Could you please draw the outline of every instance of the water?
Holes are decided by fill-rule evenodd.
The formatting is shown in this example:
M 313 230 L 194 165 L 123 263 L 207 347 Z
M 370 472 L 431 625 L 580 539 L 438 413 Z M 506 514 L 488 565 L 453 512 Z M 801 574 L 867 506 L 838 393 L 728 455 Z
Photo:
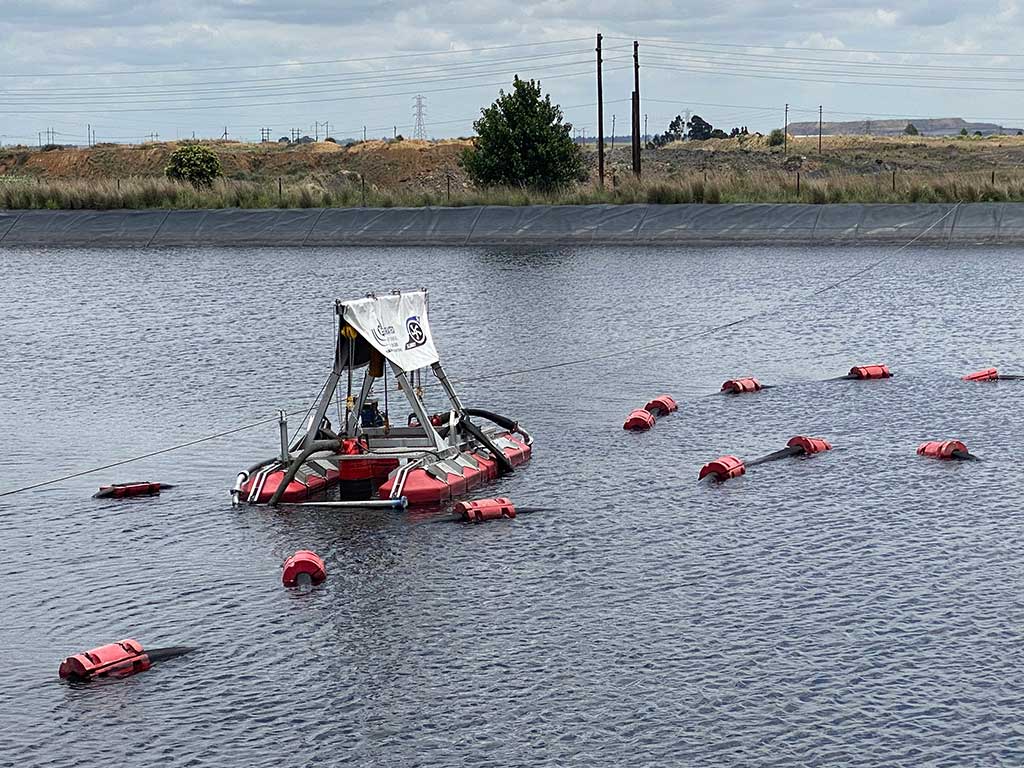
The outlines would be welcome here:
M 1024 759 L 1024 539 L 1020 514 L 1023 383 L 965 384 L 957 376 L 990 364 L 1020 374 L 1024 263 L 1015 251 L 906 251 L 836 291 L 803 301 L 809 291 L 868 265 L 892 250 L 542 250 L 262 250 L 0 251 L 0 398 L 5 449 L 0 491 L 134 455 L 306 405 L 330 366 L 332 300 L 398 286 L 431 288 L 433 330 L 467 403 L 521 418 L 538 440 L 531 464 L 491 488 L 521 504 L 554 509 L 472 527 L 411 513 L 230 509 L 227 491 L 237 470 L 275 450 L 275 425 L 0 501 L 0 765 L 165 766 L 446 765 L 1019 765 Z M 57 681 L 57 665 L 65 655 L 129 636 L 151 646 L 191 644 L 200 650 L 130 679 L 75 687 Z M 700 464 L 726 452 L 752 458 L 773 451 L 795 433 L 827 437 L 837 447 L 829 454 L 755 467 L 744 477 L 716 487 L 695 483 Z M 282 589 L 279 563 L 299 547 L 324 555 L 330 579 L 309 592 Z M 682 406 L 643 436 L 621 431 L 625 413 L 665 390 Z M 100 483 L 137 479 L 179 484 L 159 497 L 112 502 L 88 498 Z M 913 454 L 920 441 L 958 437 L 986 461 L 969 465 L 925 460 Z M 898 376 L 881 382 L 823 382 L 856 364 L 887 362 Z M 724 379 L 750 373 L 777 387 L 746 397 L 712 396 Z M 593 364 L 476 381 L 473 376 L 608 353 Z M 630 351 L 759 311 L 765 315 L 707 338 Z

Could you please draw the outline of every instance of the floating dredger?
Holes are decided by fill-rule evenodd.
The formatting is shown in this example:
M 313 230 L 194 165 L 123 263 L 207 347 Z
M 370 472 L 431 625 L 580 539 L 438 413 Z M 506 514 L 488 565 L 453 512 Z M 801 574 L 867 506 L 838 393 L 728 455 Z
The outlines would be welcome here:
M 485 410 L 464 407 L 440 361 L 429 322 L 427 290 L 382 294 L 336 303 L 337 328 L 333 367 L 299 434 L 289 438 L 285 413 L 280 414 L 281 452 L 239 473 L 231 493 L 235 503 L 266 504 L 297 503 L 338 485 L 340 501 L 327 503 L 398 507 L 441 503 L 467 492 L 529 460 L 533 438 L 516 421 Z M 423 374 L 427 369 L 438 380 L 448 411 L 431 414 L 424 402 Z M 409 405 L 398 426 L 392 425 L 390 414 L 401 402 Z M 335 428 L 327 416 L 333 404 L 337 407 Z M 356 378 L 361 371 L 361 385 L 354 389 Z

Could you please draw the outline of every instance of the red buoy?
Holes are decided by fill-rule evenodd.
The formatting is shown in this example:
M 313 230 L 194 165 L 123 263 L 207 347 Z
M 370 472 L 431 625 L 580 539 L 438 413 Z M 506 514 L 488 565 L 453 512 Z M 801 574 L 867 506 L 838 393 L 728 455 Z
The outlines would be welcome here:
M 515 507 L 508 497 L 497 497 L 470 501 L 461 501 L 454 504 L 454 509 L 465 521 L 478 523 L 483 521 L 504 518 L 515 518 L 516 514 Z
M 761 390 L 762 386 L 756 378 L 750 377 L 745 377 L 726 381 L 721 387 L 721 391 L 736 394 L 750 392 L 755 392 Z
M 732 478 L 738 477 L 745 474 L 746 469 L 743 460 L 735 456 L 729 455 L 725 455 L 703 466 L 699 473 L 699 479 L 703 479 L 708 476 L 712 476 L 719 481 L 723 481 Z
M 920 445 L 917 450 L 918 455 L 934 458 L 944 459 L 965 458 L 970 457 L 969 451 L 963 442 L 955 440 L 948 440 L 946 441 L 932 441 L 926 442 Z
M 170 486 L 156 482 L 137 482 L 116 484 L 101 486 L 97 492 L 93 495 L 93 498 L 123 498 L 142 495 L 152 495 L 159 494 L 162 488 L 169 488 Z
M 653 427 L 655 423 L 655 416 L 649 411 L 645 409 L 634 409 L 628 416 L 623 425 L 624 430 L 637 431 L 647 431 Z
M 849 377 L 863 380 L 866 379 L 880 379 L 892 377 L 892 375 L 887 366 L 879 364 L 880 365 L 855 366 L 850 369 Z
M 58 673 L 61 679 L 88 680 L 105 676 L 124 677 L 150 668 L 150 661 L 141 644 L 132 639 L 127 639 L 68 657 L 60 665 Z
M 998 380 L 999 376 L 997 369 L 995 367 L 991 367 L 975 372 L 966 375 L 962 377 L 962 380 L 967 381 L 989 381 Z
M 819 452 L 831 450 L 832 445 L 824 439 L 801 436 L 793 436 L 787 443 L 788 448 L 798 447 L 802 449 L 805 454 L 811 455 Z
M 656 417 L 676 412 L 678 406 L 675 400 L 670 395 L 664 394 L 656 397 L 649 401 L 643 408 Z
M 301 574 L 308 574 L 313 584 L 318 584 L 324 581 L 327 575 L 324 561 L 314 552 L 307 550 L 300 550 L 286 560 L 283 565 L 282 583 L 287 587 L 297 586 L 298 578 Z

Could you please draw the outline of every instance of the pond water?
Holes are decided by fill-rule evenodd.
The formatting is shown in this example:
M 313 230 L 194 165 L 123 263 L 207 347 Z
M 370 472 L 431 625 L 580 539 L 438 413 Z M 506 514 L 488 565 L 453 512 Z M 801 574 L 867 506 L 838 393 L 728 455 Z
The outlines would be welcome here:
M 1018 765 L 1024 761 L 1024 539 L 1021 520 L 1024 382 L 964 383 L 959 376 L 989 365 L 1024 374 L 1021 346 L 1024 261 L 1016 250 L 662 249 L 489 250 L 361 249 L 0 250 L 0 397 L 4 446 L 0 492 L 126 458 L 306 406 L 331 364 L 333 300 L 399 287 L 428 287 L 438 348 L 466 403 L 519 418 L 537 438 L 533 461 L 485 491 L 543 511 L 477 526 L 447 522 L 447 509 L 431 513 L 230 507 L 228 492 L 237 471 L 276 449 L 275 424 L 0 500 L 0 765 L 164 766 L 447 765 Z M 195 645 L 197 651 L 130 678 L 73 687 L 56 679 L 62 657 L 126 637 L 150 646 Z M 752 467 L 745 477 L 718 485 L 696 483 L 699 466 L 724 453 L 754 458 L 780 448 L 796 433 L 824 437 L 836 446 L 830 453 Z M 312 590 L 283 590 L 279 564 L 299 547 L 324 556 L 330 577 Z M 681 405 L 645 435 L 622 431 L 624 415 L 665 391 Z M 178 486 L 157 497 L 114 502 L 90 499 L 98 484 L 155 479 Z M 914 455 L 922 440 L 961 438 L 983 462 L 946 464 Z M 724 379 L 751 374 L 774 388 L 735 398 L 715 394 Z M 826 381 L 866 363 L 887 363 L 896 375 L 882 382 Z M 833 291 L 810 293 L 885 257 L 885 262 Z M 750 321 L 694 339 L 698 331 L 752 315 Z M 597 356 L 591 363 L 522 371 Z

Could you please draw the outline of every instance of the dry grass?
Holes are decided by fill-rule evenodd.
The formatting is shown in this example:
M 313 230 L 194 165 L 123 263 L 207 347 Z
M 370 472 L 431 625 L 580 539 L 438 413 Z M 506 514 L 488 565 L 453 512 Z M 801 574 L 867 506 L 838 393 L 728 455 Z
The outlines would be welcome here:
M 453 190 L 450 200 L 444 192 L 388 190 L 370 187 L 348 177 L 326 186 L 306 183 L 283 185 L 279 194 L 277 184 L 222 180 L 209 188 L 197 190 L 187 185 L 158 178 L 115 180 L 42 181 L 20 178 L 0 184 L 0 209 L 124 209 L 169 208 L 178 209 L 235 208 L 388 207 L 559 204 L 563 205 L 648 203 L 669 204 L 692 203 L 858 203 L 1024 201 L 1024 175 L 993 179 L 989 174 L 917 175 L 897 172 L 895 189 L 891 173 L 807 178 L 803 175 L 797 192 L 797 173 L 781 171 L 690 173 L 642 182 L 630 179 L 604 189 L 592 184 L 554 193 L 505 188 Z

